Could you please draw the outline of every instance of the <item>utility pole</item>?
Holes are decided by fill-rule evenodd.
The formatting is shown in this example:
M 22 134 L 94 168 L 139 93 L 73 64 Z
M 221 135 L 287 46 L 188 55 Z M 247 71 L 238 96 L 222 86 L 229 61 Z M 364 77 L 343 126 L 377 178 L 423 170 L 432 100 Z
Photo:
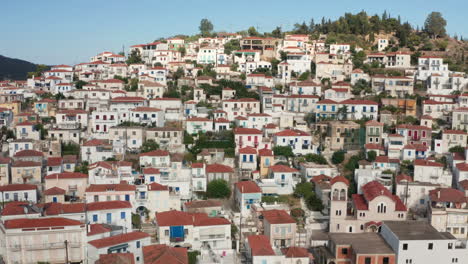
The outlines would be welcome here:
M 68 240 L 66 240 L 64 241 L 65 245 L 65 252 L 66 256 L 65 263 L 67 264 L 69 263 L 68 248 Z

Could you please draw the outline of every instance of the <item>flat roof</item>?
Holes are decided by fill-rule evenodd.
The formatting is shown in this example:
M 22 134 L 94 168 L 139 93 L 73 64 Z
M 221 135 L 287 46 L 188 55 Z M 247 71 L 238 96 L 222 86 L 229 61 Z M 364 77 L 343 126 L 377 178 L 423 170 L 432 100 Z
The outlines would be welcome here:
M 353 249 L 356 254 L 394 254 L 394 252 L 391 248 L 386 242 L 379 234 L 375 233 L 361 233 L 357 234 L 349 233 L 330 233 L 329 236 L 332 241 L 337 245 L 350 245 Z
M 447 232 L 440 232 L 438 231 L 428 223 L 424 221 L 384 221 L 383 223 L 401 240 L 437 240 L 456 239 L 453 235 Z

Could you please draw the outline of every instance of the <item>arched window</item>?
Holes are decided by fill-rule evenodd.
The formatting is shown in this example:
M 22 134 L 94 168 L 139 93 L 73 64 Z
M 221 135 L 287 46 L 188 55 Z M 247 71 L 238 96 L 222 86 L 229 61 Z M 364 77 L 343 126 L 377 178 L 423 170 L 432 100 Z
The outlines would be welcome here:
M 353 228 L 354 227 L 350 226 L 348 228 L 349 233 L 352 233 L 353 232 Z
M 377 212 L 380 213 L 386 213 L 386 205 L 384 203 L 380 203 L 377 208 Z
M 333 192 L 333 198 L 332 196 L 333 200 L 338 200 L 339 194 L 339 193 L 338 189 L 334 189 Z
M 341 189 L 340 194 L 340 198 L 338 199 L 342 200 L 346 200 L 346 190 L 345 189 Z

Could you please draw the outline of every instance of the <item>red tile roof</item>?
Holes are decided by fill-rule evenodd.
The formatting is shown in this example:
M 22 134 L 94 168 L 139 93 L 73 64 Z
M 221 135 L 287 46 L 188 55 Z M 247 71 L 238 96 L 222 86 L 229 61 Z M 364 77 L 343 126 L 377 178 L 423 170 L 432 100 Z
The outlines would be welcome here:
M 210 164 L 206 165 L 206 173 L 232 173 L 234 172 L 233 168 L 232 168 L 229 166 L 221 164 L 216 164 L 216 163 L 214 164 Z
M 40 162 L 26 161 L 17 160 L 19 161 L 15 161 L 12 165 L 12 167 L 41 167 L 42 165 Z
M 90 232 L 87 233 L 87 236 L 90 236 L 98 234 L 107 233 L 112 231 L 112 229 L 107 227 L 102 224 L 89 224 Z
M 133 253 L 111 253 L 107 254 L 100 254 L 98 260 L 93 264 L 134 264 L 135 262 L 135 258 Z
M 445 166 L 441 163 L 430 161 L 422 159 L 416 159 L 414 162 L 414 166 L 421 166 L 438 167 L 443 167 Z
M 346 184 L 347 185 L 349 185 L 349 180 L 343 176 L 335 176 L 337 177 L 333 177 L 330 181 L 330 185 L 332 185 L 337 182 L 342 182 Z
M 96 202 L 88 203 L 87 206 L 87 210 L 90 211 L 108 210 L 126 208 L 132 208 L 130 202 L 126 201 L 104 201 L 102 202 Z
M 242 182 L 237 182 L 235 185 L 238 190 L 242 193 L 260 193 L 262 192 L 261 189 L 255 182 L 251 181 L 240 181 Z
M 262 131 L 259 130 L 254 128 L 235 128 L 234 130 L 234 134 L 262 134 Z
M 84 142 L 82 146 L 94 146 L 109 145 L 111 145 L 102 140 L 97 139 L 94 139 L 90 140 L 86 142 Z
M 47 160 L 47 166 L 61 166 L 62 164 L 62 157 L 49 157 Z
M 378 103 L 374 101 L 368 100 L 362 100 L 348 99 L 341 102 L 340 103 L 340 104 L 344 104 L 361 105 L 378 105 Z
M 145 264 L 189 264 L 187 250 L 188 249 L 179 247 L 170 247 L 166 245 L 161 244 L 159 245 L 151 245 L 143 247 L 143 251 L 144 261 Z
M 301 136 L 311 136 L 310 134 L 300 130 L 294 129 L 287 129 L 282 131 L 281 131 L 275 134 L 275 136 L 279 136 L 286 137 L 290 136 L 294 137 Z
M 257 154 L 257 150 L 255 148 L 251 147 L 246 147 L 239 149 L 239 153 L 242 154 L 255 154 L 255 155 Z
M 296 221 L 284 210 L 267 210 L 262 212 L 262 214 L 265 220 L 266 220 L 271 224 L 283 224 L 294 223 L 295 225 Z
M 67 192 L 65 190 L 58 187 L 53 187 L 48 189 L 43 192 L 43 195 L 63 195 Z
M 87 242 L 96 248 L 102 248 L 120 244 L 133 241 L 142 239 L 151 236 L 147 233 L 138 231 L 134 231 L 134 232 L 127 233 L 113 236 L 95 240 Z
M 180 226 L 193 225 L 193 220 L 191 215 L 185 212 L 173 210 L 169 211 L 163 212 L 157 212 L 156 215 L 156 221 L 158 226 Z
M 395 203 L 395 210 L 398 211 L 406 211 L 406 207 L 402 202 L 398 196 L 394 195 L 392 195 L 390 191 L 377 181 L 372 181 L 362 186 L 361 188 L 363 195 L 367 202 L 371 201 L 377 197 L 383 195 L 388 197 L 394 201 Z
M 460 203 L 464 203 L 468 202 L 468 197 L 465 196 L 464 192 L 461 191 L 456 189 L 450 188 L 438 188 L 433 190 L 429 191 L 429 194 L 431 201 L 436 202 L 449 202 Z
M 37 190 L 37 185 L 29 184 L 10 184 L 6 185 L 0 186 L 0 191 L 2 192 L 17 191 L 36 190 Z
M 154 182 L 155 183 L 148 184 L 148 191 L 166 191 L 170 189 L 167 186 L 159 184 Z
M 371 121 L 368 121 L 364 124 L 367 126 L 384 126 L 384 123 L 379 122 L 374 120 L 369 120 Z
M 270 240 L 267 236 L 263 235 L 251 235 L 247 237 L 249 246 L 250 246 L 252 254 L 252 256 L 274 256 L 275 254 L 270 243 Z
M 85 203 L 75 203 L 65 204 L 52 202 L 50 203 L 40 204 L 36 205 L 41 208 L 43 208 L 44 214 L 44 215 L 49 216 L 53 215 L 70 214 L 82 213 L 86 211 L 85 208 Z
M 263 149 L 259 149 L 258 152 L 259 156 L 274 156 L 273 151 L 270 149 L 265 148 Z
M 392 159 L 387 156 L 377 156 L 375 161 L 373 162 L 388 163 L 400 163 L 399 159 Z
M 93 184 L 89 185 L 86 189 L 86 192 L 98 192 L 117 191 L 128 191 L 133 192 L 137 189 L 135 185 L 131 185 L 127 183 L 121 183 L 119 184 Z
M 168 151 L 164 150 L 157 149 L 159 150 L 149 151 L 151 152 L 142 153 L 139 155 L 140 157 L 145 156 L 152 156 L 150 157 L 157 156 L 159 157 L 164 156 L 168 156 L 171 154 Z
M 83 178 L 88 178 L 88 174 L 86 174 L 75 172 L 64 172 L 62 173 L 57 173 L 51 174 L 46 176 L 45 179 L 66 179 Z
M 42 152 L 34 150 L 23 150 L 15 153 L 14 157 L 41 157 L 45 155 Z
M 446 134 L 458 134 L 465 135 L 468 134 L 464 131 L 460 130 L 444 130 L 443 133 Z
M 281 249 L 286 258 L 307 258 L 309 257 L 309 253 L 306 248 L 298 247 L 291 247 L 287 248 Z
M 280 172 L 292 173 L 296 173 L 300 171 L 285 165 L 272 165 L 274 166 L 270 166 L 270 170 L 275 173 Z
M 6 220 L 4 223 L 5 228 L 8 229 L 31 228 L 39 228 L 52 227 L 75 226 L 80 226 L 83 224 L 78 221 L 66 218 L 56 217 L 58 218 L 22 218 L 18 219 Z
M 468 164 L 466 163 L 458 163 L 457 165 L 456 163 L 456 168 L 460 171 L 468 171 Z
M 143 174 L 160 174 L 160 170 L 156 168 L 151 168 L 147 167 L 143 169 Z

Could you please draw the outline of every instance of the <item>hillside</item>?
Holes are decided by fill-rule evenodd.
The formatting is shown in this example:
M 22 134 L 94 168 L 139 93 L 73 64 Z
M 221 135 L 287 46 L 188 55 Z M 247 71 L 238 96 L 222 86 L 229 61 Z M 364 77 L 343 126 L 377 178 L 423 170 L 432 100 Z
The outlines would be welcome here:
M 0 80 L 10 79 L 17 80 L 25 80 L 27 77 L 27 73 L 35 71 L 36 68 L 36 64 L 26 61 L 18 59 L 11 58 L 0 55 Z

